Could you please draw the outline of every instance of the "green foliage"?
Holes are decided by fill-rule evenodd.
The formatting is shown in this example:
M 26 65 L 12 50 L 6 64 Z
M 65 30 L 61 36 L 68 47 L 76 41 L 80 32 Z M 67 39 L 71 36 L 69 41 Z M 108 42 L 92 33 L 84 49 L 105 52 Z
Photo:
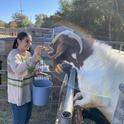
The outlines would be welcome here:
M 54 20 L 50 17 L 49 18 L 45 18 L 43 23 L 42 26 L 43 27 L 50 28 L 55 24 Z
M 24 18 L 20 24 L 20 27 L 28 27 L 31 23 L 27 17 L 25 18 Z
M 60 5 L 61 11 L 67 13 L 73 11 L 73 6 L 71 1 L 63 0 L 61 0 L 60 3 Z
M 90 31 L 93 36 L 99 39 L 106 40 L 119 40 L 123 41 L 124 39 L 124 34 L 123 36 L 124 30 L 124 17 L 119 13 L 121 12 L 122 14 L 122 9 L 124 14 L 124 9 L 123 11 L 124 5 L 124 1 L 120 0 L 98 0 L 70 0 L 72 1 L 65 0 L 61 0 L 60 2 L 60 6 L 61 8 L 59 14 L 58 14 L 61 18 L 61 19 L 70 21 L 80 26 L 81 27 L 86 29 Z
M 41 27 L 44 22 L 44 19 L 47 18 L 47 15 L 43 14 L 37 14 L 39 15 L 35 15 L 35 26 L 37 27 Z
M 34 74 L 36 70 L 35 71 L 35 67 L 30 67 L 32 66 L 28 67 L 28 73 L 30 74 Z
M 15 15 L 14 13 L 12 17 L 13 19 L 17 24 L 17 26 L 18 28 L 23 27 L 28 27 L 31 23 L 26 15 L 19 13 L 15 13 Z
M 35 17 L 36 22 L 35 20 L 35 26 L 38 27 L 42 27 L 49 28 L 54 24 L 54 20 L 52 16 L 51 17 L 47 17 L 47 15 L 41 14 L 37 15 Z

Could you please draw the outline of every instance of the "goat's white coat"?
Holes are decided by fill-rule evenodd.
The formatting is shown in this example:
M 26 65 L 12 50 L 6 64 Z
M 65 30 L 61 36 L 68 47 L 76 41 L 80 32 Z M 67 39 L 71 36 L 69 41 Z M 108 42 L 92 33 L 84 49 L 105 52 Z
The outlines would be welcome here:
M 83 97 L 85 97 L 81 100 L 77 100 L 75 103 L 84 107 L 96 107 L 100 109 L 107 118 L 111 121 L 117 102 L 119 94 L 119 84 L 123 82 L 124 82 L 124 56 L 114 51 L 110 46 L 97 42 L 95 42 L 93 46 L 93 50 L 94 50 L 91 56 L 89 56 L 84 62 L 84 66 L 77 70 L 78 74 L 79 88 Z

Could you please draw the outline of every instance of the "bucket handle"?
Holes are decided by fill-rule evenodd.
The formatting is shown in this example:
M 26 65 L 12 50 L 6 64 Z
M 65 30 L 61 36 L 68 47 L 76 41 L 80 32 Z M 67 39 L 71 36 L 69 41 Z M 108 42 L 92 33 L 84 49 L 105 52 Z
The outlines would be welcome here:
M 33 78 L 36 77 L 40 76 L 47 77 L 50 79 L 52 79 L 52 75 L 49 74 L 45 72 L 40 72 L 37 74 L 33 75 Z

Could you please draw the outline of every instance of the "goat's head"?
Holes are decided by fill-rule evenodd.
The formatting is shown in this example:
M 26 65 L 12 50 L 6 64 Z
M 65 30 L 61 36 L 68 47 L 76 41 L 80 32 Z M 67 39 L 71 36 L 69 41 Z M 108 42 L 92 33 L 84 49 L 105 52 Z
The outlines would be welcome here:
M 62 62 L 64 61 L 68 61 L 66 62 L 73 63 L 76 67 L 81 68 L 79 67 L 83 66 L 83 62 L 91 53 L 92 52 L 91 45 L 85 41 L 85 39 L 82 40 L 79 36 L 71 31 L 65 30 L 67 31 L 64 31 L 58 34 L 53 40 L 50 46 L 53 48 L 53 52 L 49 53 L 50 57 L 54 60 L 55 65 L 60 64 L 64 63 Z

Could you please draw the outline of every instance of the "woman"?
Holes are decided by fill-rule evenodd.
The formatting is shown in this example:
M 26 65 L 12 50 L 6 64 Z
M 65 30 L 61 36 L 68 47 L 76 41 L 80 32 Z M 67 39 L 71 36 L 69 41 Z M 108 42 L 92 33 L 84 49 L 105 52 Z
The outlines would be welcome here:
M 32 107 L 31 94 L 31 84 L 32 80 L 33 70 L 34 69 L 36 64 L 40 59 L 41 54 L 43 49 L 42 46 L 38 46 L 35 48 L 33 56 L 31 58 L 31 53 L 29 52 L 31 47 L 32 41 L 32 36 L 25 32 L 20 32 L 15 40 L 13 45 L 13 49 L 10 52 L 7 59 L 8 73 L 8 101 L 10 104 L 12 109 L 13 117 L 13 124 L 28 124 L 29 120 L 31 116 Z

